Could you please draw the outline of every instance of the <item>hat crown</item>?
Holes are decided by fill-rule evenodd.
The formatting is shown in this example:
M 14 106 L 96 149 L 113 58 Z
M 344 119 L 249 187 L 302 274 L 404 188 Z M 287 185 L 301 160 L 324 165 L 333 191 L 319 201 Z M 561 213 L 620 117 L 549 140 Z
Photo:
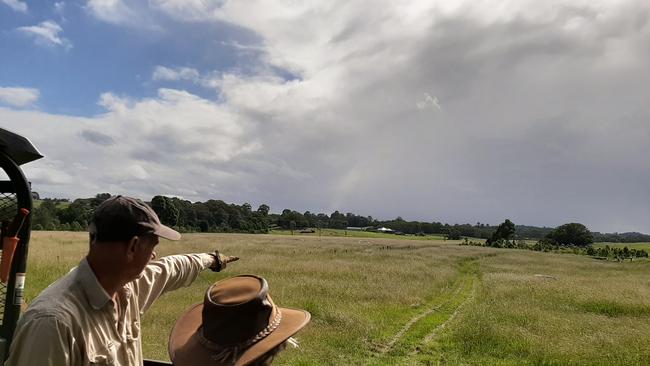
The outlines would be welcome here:
M 189 309 L 178 319 L 171 332 L 168 350 L 173 364 L 180 366 L 206 365 L 223 366 L 244 366 L 252 364 L 266 355 L 272 356 L 271 351 L 275 349 L 306 325 L 310 319 L 310 315 L 307 311 L 276 306 L 269 295 L 269 286 L 263 278 L 253 275 L 240 275 L 214 283 L 206 292 L 203 303 L 196 304 Z
M 132 236 L 147 234 L 154 234 L 172 240 L 176 240 L 180 239 L 180 234 L 174 230 L 169 228 L 162 224 L 156 213 L 152 208 L 142 201 L 138 199 L 130 197 L 118 195 L 107 199 L 98 206 L 93 214 L 89 229 L 90 232 L 96 234 L 97 240 L 102 241 L 116 241 L 129 240 Z
M 275 311 L 275 307 L 271 298 L 268 293 L 268 285 L 265 279 L 252 275 L 239 276 L 215 283 L 206 291 L 202 313 L 202 337 L 220 346 L 236 345 L 248 341 L 256 336 L 268 326 Z

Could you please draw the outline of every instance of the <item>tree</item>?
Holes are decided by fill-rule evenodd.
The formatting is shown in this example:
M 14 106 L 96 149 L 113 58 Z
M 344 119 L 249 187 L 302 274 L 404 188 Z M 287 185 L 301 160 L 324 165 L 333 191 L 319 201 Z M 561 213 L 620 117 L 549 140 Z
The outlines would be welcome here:
M 95 196 L 95 198 L 91 199 L 91 205 L 95 208 L 101 204 L 101 203 L 110 198 L 111 198 L 111 194 L 109 193 L 100 193 Z
M 486 242 L 486 245 L 491 246 L 501 246 L 502 242 L 507 241 L 513 237 L 515 233 L 515 224 L 508 219 L 507 219 L 501 224 L 500 224 L 496 231 L 492 235 Z
M 71 225 L 70 224 L 70 229 L 73 231 L 83 231 L 85 230 L 83 226 L 77 221 L 73 221 Z
M 348 225 L 348 223 L 345 215 L 341 214 L 338 210 L 333 213 L 330 216 L 329 222 L 329 226 L 332 228 L 341 229 L 345 229 Z
M 172 199 L 162 196 L 157 195 L 153 197 L 151 202 L 151 206 L 156 213 L 159 217 L 161 222 L 166 225 L 173 226 L 177 226 L 180 214 L 179 209 L 175 205 Z
M 265 204 L 262 204 L 258 207 L 257 212 L 259 213 L 264 217 L 268 216 L 269 210 L 270 212 L 270 208 L 269 206 Z
M 574 245 L 584 247 L 592 244 L 594 241 L 592 233 L 582 224 L 578 223 L 568 223 L 558 227 L 545 236 L 549 239 L 554 241 L 560 245 Z
M 445 237 L 449 240 L 459 240 L 461 239 L 461 235 L 459 231 L 455 228 L 451 228 Z
M 52 227 L 51 225 L 55 220 L 58 221 L 57 215 L 57 211 L 56 206 L 53 201 L 49 200 L 44 200 L 40 206 L 35 206 L 33 210 L 31 218 L 34 228 L 40 227 L 40 231 L 44 228 L 51 229 Z
M 308 227 L 308 222 L 302 214 L 296 211 L 293 211 L 288 209 L 284 209 L 282 213 L 278 218 L 277 225 L 285 229 L 291 229 L 291 225 L 293 225 L 293 229 L 302 229 Z

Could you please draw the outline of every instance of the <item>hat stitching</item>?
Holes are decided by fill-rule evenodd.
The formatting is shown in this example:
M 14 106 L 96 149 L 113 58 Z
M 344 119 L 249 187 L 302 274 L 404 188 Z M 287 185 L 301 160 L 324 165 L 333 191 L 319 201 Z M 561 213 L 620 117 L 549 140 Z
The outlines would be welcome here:
M 240 343 L 223 346 L 206 339 L 203 334 L 203 326 L 200 326 L 196 333 L 199 341 L 204 347 L 213 351 L 217 352 L 210 357 L 217 362 L 225 363 L 229 358 L 233 364 L 234 364 L 238 357 L 241 350 L 244 350 L 263 339 L 275 331 L 281 322 L 282 316 L 280 309 L 275 306 L 276 314 L 272 322 L 271 322 L 261 331 L 253 337 L 245 341 Z

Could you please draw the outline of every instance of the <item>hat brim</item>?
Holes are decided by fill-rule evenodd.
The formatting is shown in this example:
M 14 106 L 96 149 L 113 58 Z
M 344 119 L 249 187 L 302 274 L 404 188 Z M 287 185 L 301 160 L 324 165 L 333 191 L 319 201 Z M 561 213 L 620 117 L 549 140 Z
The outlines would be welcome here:
M 154 228 L 154 232 L 153 233 L 158 236 L 169 240 L 175 241 L 180 240 L 181 236 L 181 234 L 175 230 L 172 229 L 164 225 L 160 224 Z
M 203 303 L 195 305 L 185 312 L 177 321 L 170 335 L 168 349 L 171 360 L 175 366 L 204 365 L 211 365 L 218 366 L 222 364 L 216 362 L 212 357 L 212 352 L 199 342 L 196 332 L 202 322 L 202 315 Z M 279 325 L 273 332 L 244 351 L 233 366 L 244 366 L 249 364 L 282 343 L 295 334 L 309 322 L 311 316 L 309 312 L 303 310 L 278 307 L 282 313 L 282 318 Z

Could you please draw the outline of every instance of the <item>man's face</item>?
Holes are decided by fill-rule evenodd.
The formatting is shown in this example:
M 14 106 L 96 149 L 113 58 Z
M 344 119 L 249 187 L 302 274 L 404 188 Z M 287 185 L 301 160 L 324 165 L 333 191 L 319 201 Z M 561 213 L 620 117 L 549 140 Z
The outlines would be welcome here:
M 146 235 L 138 236 L 138 242 L 137 242 L 131 268 L 133 269 L 134 278 L 138 278 L 144 269 L 147 264 L 157 256 L 154 250 L 156 246 L 159 242 L 158 236 L 151 234 Z
M 156 259 L 156 254 L 154 250 L 159 243 L 159 239 L 157 235 L 151 234 L 139 236 L 140 240 L 140 247 L 142 250 L 143 258 L 146 259 L 145 265 L 151 260 Z

